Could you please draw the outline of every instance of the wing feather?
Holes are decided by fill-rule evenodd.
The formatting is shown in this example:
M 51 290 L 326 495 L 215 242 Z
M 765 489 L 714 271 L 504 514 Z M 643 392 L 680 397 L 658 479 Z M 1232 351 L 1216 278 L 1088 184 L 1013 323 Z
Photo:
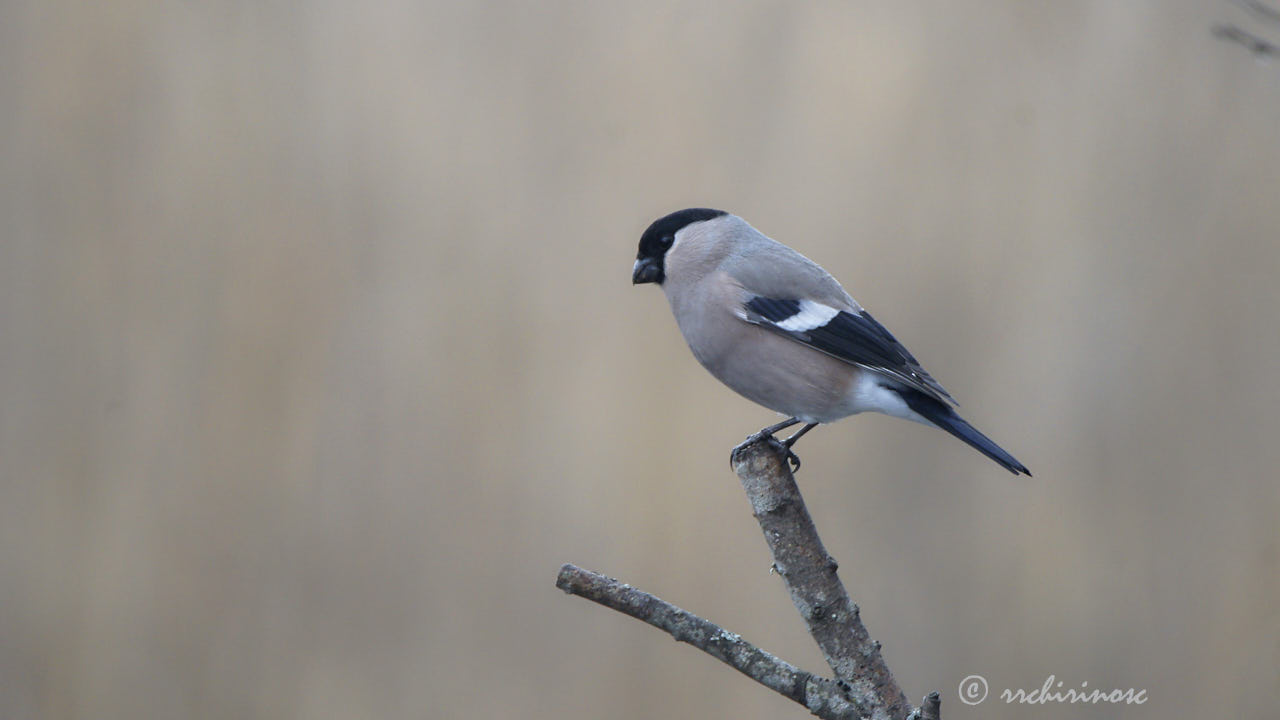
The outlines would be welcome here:
M 842 361 L 881 373 L 942 402 L 955 405 L 955 401 L 945 389 L 924 370 L 912 354 L 882 325 L 863 309 L 853 312 L 830 307 L 813 301 L 793 298 L 773 298 L 753 295 L 747 298 L 743 306 L 743 318 L 748 322 L 762 326 Z

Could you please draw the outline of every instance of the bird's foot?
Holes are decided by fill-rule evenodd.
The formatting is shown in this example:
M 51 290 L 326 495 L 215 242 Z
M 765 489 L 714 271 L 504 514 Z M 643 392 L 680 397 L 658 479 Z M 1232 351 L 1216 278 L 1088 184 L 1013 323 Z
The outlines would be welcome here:
M 785 458 L 789 465 L 792 473 L 797 472 L 801 465 L 800 457 L 791 449 L 792 444 L 812 426 L 807 426 L 784 441 L 777 439 L 775 433 L 799 423 L 799 419 L 792 417 L 787 420 L 765 428 L 747 438 L 742 445 L 747 445 L 757 442 L 767 440 L 780 446 L 785 453 Z
M 790 465 L 792 474 L 795 474 L 801 468 L 801 461 L 798 455 L 785 443 L 782 443 L 786 453 L 786 459 Z
M 792 446 L 805 434 L 816 427 L 817 423 L 807 423 L 805 426 L 785 440 L 782 444 L 787 453 L 787 460 L 793 464 L 793 475 L 800 467 L 800 459 L 792 450 Z
M 793 419 L 784 423 L 772 425 L 746 437 L 746 441 L 742 442 L 742 446 L 747 446 L 757 442 L 768 442 L 781 447 L 786 456 L 787 464 L 791 466 L 792 473 L 800 469 L 800 456 L 791 450 L 791 444 L 799 434 L 786 439 L 779 439 L 772 434 L 796 424 L 798 420 Z

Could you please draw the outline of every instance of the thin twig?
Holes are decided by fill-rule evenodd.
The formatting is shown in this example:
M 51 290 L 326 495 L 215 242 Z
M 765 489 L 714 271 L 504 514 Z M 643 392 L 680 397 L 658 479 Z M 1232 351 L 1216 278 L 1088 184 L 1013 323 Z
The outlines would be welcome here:
M 860 718 L 856 706 L 847 699 L 837 683 L 811 674 L 755 646 L 738 635 L 652 595 L 608 577 L 566 563 L 560 570 L 555 586 L 567 593 L 579 596 L 641 620 L 668 633 L 678 641 L 687 643 L 718 659 L 761 684 L 805 706 L 818 717 L 844 720 Z
M 1253 34 L 1233 25 L 1220 25 L 1213 27 L 1214 36 L 1232 42 L 1238 43 L 1257 56 L 1273 56 L 1280 55 L 1280 46 L 1270 41 Z
M 1280 24 L 1280 11 L 1265 4 L 1257 0 L 1235 0 L 1237 4 L 1249 11 L 1262 20 L 1276 24 Z

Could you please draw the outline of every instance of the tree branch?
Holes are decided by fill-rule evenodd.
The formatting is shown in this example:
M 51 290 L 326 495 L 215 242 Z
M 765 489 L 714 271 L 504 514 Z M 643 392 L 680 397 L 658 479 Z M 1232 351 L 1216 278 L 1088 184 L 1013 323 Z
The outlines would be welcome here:
M 883 659 L 878 642 L 872 640 L 861 620 L 858 607 L 850 600 L 837 574 L 837 562 L 827 554 L 802 498 L 785 456 L 785 448 L 773 437 L 749 440 L 733 450 L 731 462 L 742 483 L 774 558 L 776 568 L 787 586 L 793 601 L 838 680 L 847 683 L 861 715 L 872 718 L 905 718 L 912 709 Z
M 754 436 L 731 452 L 731 465 L 739 477 L 774 558 L 774 565 L 786 584 L 793 601 L 835 675 L 835 680 L 818 677 L 778 658 L 706 620 L 623 583 L 567 564 L 560 569 L 556 587 L 642 620 L 707 653 L 767 687 L 807 707 L 816 716 L 829 719 L 866 718 L 880 720 L 940 720 L 938 693 L 927 695 L 921 707 L 913 709 L 885 663 L 878 643 L 871 639 L 837 575 L 837 564 L 826 552 L 801 497 L 788 463 L 786 448 L 772 436 Z
M 1280 10 L 1271 7 L 1258 0 L 1236 0 L 1237 4 L 1243 7 L 1257 17 L 1267 22 L 1280 25 Z
M 908 720 L 940 720 L 940 699 L 939 694 L 935 691 L 925 696 L 924 701 L 920 707 L 916 709 L 908 716 Z
M 567 593 L 579 596 L 643 621 L 668 633 L 677 641 L 684 642 L 709 654 L 765 686 L 805 706 L 818 717 L 846 720 L 860 718 L 858 711 L 835 682 L 814 675 L 780 659 L 711 622 L 617 580 L 566 563 L 560 570 L 555 586 Z
M 1248 32 L 1234 25 L 1216 25 L 1213 29 L 1213 33 L 1216 37 L 1239 44 L 1255 55 L 1263 57 L 1280 55 L 1280 47 L 1274 43 L 1261 37 Z

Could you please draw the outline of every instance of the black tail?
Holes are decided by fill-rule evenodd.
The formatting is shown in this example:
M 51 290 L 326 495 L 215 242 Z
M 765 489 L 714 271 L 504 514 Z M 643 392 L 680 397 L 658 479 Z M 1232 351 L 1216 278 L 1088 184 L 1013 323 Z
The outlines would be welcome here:
M 1031 475 L 1030 471 L 1013 457 L 955 413 L 953 409 L 939 401 L 919 391 L 903 387 L 892 387 L 903 399 L 910 409 L 971 446 L 1012 473 Z

